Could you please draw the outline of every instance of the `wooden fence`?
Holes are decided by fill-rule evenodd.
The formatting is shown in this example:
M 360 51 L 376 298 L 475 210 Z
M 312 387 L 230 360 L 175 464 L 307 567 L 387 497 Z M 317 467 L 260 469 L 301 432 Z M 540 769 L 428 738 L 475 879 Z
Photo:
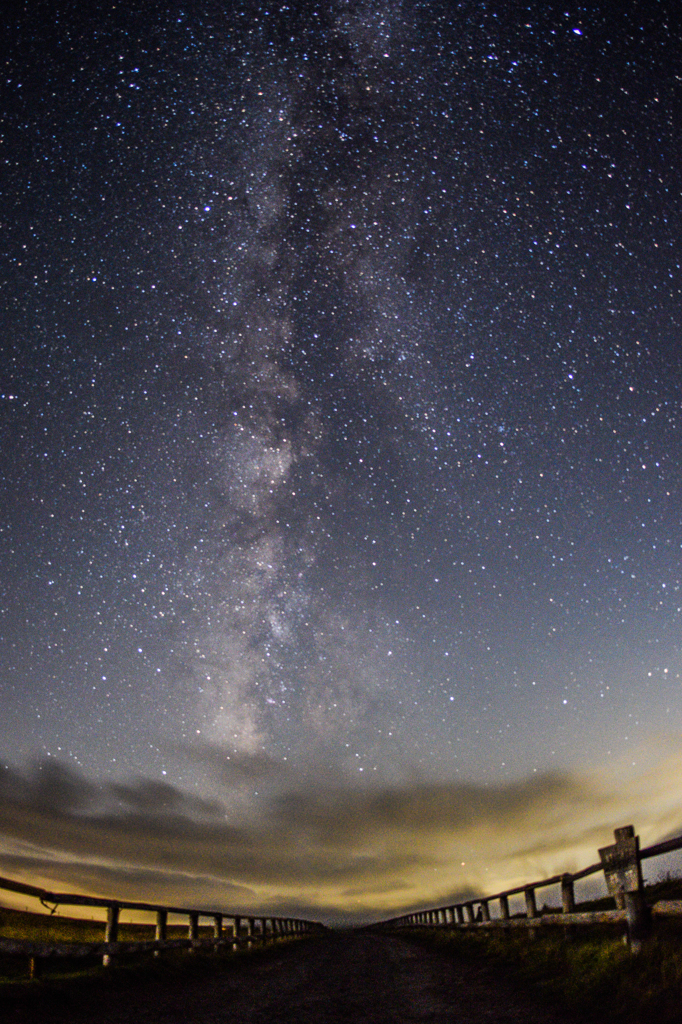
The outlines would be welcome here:
M 615 844 L 599 849 L 600 861 L 572 874 L 566 873 L 519 886 L 493 895 L 472 899 L 458 904 L 413 912 L 380 923 L 372 927 L 387 929 L 423 927 L 465 929 L 503 929 L 509 934 L 515 929 L 526 929 L 531 936 L 536 936 L 541 928 L 559 926 L 570 930 L 573 926 L 596 925 L 613 925 L 624 928 L 632 952 L 638 952 L 652 931 L 655 919 L 682 917 L 682 900 L 664 900 L 649 906 L 646 901 L 641 868 L 642 860 L 682 849 L 682 837 L 675 838 L 641 850 L 633 825 L 615 829 Z M 574 883 L 603 871 L 609 896 L 614 900 L 614 909 L 581 911 L 576 908 Z M 537 890 L 560 884 L 562 912 L 538 911 L 536 895 Z M 509 898 L 523 894 L 525 901 L 525 914 L 510 915 Z M 491 913 L 491 905 L 497 903 L 497 914 Z
M 101 943 L 57 942 L 41 943 L 0 937 L 0 953 L 20 955 L 29 957 L 31 977 L 39 975 L 42 962 L 51 958 L 102 956 L 103 965 L 109 965 L 117 955 L 152 951 L 156 954 L 169 949 L 231 949 L 250 948 L 287 937 L 298 937 L 326 930 L 322 924 L 296 918 L 235 914 L 183 908 L 123 900 L 119 901 L 67 893 L 56 893 L 9 879 L 0 878 L 0 889 L 36 898 L 52 913 L 60 906 L 81 906 L 107 909 L 104 939 Z M 156 913 L 155 939 L 146 941 L 118 941 L 119 918 L 121 910 L 144 911 Z M 169 914 L 188 917 L 187 938 L 181 939 L 167 938 Z M 212 938 L 199 938 L 199 924 L 201 917 L 212 920 Z

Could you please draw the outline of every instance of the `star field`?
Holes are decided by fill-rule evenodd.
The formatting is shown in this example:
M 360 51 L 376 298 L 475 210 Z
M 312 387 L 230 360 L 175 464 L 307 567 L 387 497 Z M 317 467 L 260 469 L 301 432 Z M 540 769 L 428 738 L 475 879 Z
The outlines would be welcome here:
M 296 803 L 319 786 L 368 804 L 374 822 L 373 793 L 450 786 L 484 808 L 489 791 L 544 793 L 542 779 L 643 771 L 681 734 L 682 387 L 679 27 L 665 1 L 625 5 L 380 2 L 324 4 L 213 3 L 23 9 L 10 24 L 2 90 L 2 362 L 0 369 L 0 683 L 2 758 L 11 778 L 57 778 L 56 795 L 97 785 L 119 795 L 132 778 L 184 794 L 189 813 L 243 814 L 313 829 L 323 811 Z M 467 873 L 375 898 L 368 879 L 344 901 L 310 891 L 307 906 L 400 907 L 424 894 L 475 883 Z M 658 836 L 682 824 L 669 789 L 664 806 L 640 822 Z M 264 869 L 243 900 L 285 899 Z M 612 797 L 594 797 L 594 827 L 612 831 Z M 0 830 L 20 842 L 13 811 Z

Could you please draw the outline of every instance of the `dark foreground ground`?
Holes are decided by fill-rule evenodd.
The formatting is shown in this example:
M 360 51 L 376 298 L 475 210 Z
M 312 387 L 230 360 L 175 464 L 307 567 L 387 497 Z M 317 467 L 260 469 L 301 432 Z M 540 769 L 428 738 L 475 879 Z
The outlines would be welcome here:
M 577 1024 L 575 1015 L 562 1012 L 561 1007 L 540 1006 L 509 979 L 478 962 L 451 957 L 400 938 L 359 933 L 334 933 L 236 960 L 216 960 L 215 965 L 197 963 L 191 970 L 166 964 L 148 972 L 110 971 L 106 977 L 76 982 L 37 982 L 14 994 L 0 993 L 0 1018 L 7 1024 L 35 1021 L 76 1024 L 239 1024 L 384 1024 L 390 1022 L 447 1024 Z

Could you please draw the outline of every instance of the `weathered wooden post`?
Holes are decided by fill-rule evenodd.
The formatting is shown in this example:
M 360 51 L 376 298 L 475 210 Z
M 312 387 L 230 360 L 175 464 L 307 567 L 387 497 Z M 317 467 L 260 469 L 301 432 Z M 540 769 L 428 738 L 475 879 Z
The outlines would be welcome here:
M 482 921 L 489 922 L 491 918 L 490 917 L 490 913 L 489 904 L 488 900 L 482 900 L 480 904 L 481 910 Z
M 167 938 L 167 919 L 168 915 L 166 909 L 161 909 L 156 912 L 155 937 L 155 941 L 160 942 L 165 942 Z M 157 957 L 161 955 L 161 950 L 157 949 L 154 952 L 154 956 Z
M 529 920 L 538 919 L 538 914 L 534 887 L 528 886 L 524 891 L 526 910 L 526 915 Z M 529 939 L 537 939 L 537 929 L 532 926 L 527 929 Z
M 467 922 L 472 924 L 475 920 L 475 917 L 473 903 L 466 903 L 465 907 Z
M 112 903 L 107 906 L 107 918 L 105 932 L 105 943 L 109 945 L 117 942 L 119 921 L 120 908 L 118 904 Z M 112 961 L 112 954 L 106 952 L 103 956 L 103 966 L 109 966 Z
M 612 845 L 599 850 L 601 860 L 609 893 L 613 896 L 619 909 L 625 909 L 627 920 L 627 932 L 630 949 L 633 954 L 641 951 L 642 945 L 649 935 L 651 928 L 650 912 L 645 901 L 639 849 L 639 838 L 635 834 L 634 826 L 631 825 L 614 830 L 616 842 Z
M 167 921 L 168 915 L 167 910 L 161 909 L 156 912 L 155 940 L 161 942 L 166 941 L 167 937 Z
M 568 873 L 563 873 L 561 881 L 562 910 L 564 914 L 571 914 L 575 912 L 575 898 L 573 877 Z M 564 926 L 564 938 L 569 941 L 574 937 L 575 931 L 574 927 L 569 924 Z
M 500 912 L 500 917 L 503 922 L 507 922 L 510 920 L 509 899 L 507 894 L 503 894 L 499 896 Z M 504 933 L 507 937 L 511 930 L 507 924 L 504 928 Z
M 199 932 L 198 928 L 199 922 L 199 914 L 195 911 L 189 912 L 188 937 L 192 944 L 189 950 L 192 953 L 198 947 L 199 937 Z
M 465 917 L 464 916 L 464 907 L 461 905 L 457 905 L 455 908 L 457 923 L 460 925 L 464 924 Z
M 223 915 L 221 914 L 213 914 L 213 935 L 215 942 L 214 948 L 217 952 L 222 938 Z

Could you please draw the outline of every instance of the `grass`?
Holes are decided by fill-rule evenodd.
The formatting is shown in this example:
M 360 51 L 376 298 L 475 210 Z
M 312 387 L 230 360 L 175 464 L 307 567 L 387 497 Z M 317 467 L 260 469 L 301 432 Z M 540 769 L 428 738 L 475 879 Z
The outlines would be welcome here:
M 92 1014 L 93 1001 L 99 1005 L 135 1005 L 138 1000 L 143 1007 L 154 1002 L 155 994 L 182 993 L 185 986 L 214 979 L 217 971 L 225 972 L 225 977 L 235 979 L 242 983 L 245 964 L 255 964 L 282 955 L 282 945 L 294 944 L 291 939 L 282 939 L 272 944 L 234 953 L 226 952 L 198 951 L 191 955 L 186 952 L 169 950 L 158 958 L 145 954 L 117 957 L 114 967 L 103 968 L 100 959 L 87 962 L 80 960 L 51 965 L 38 981 L 29 981 L 26 970 L 11 983 L 0 984 L 0 1019 L 28 1021 L 50 1019 L 55 1009 L 78 1020 L 85 1019 L 84 1007 L 88 1008 L 93 1020 L 97 1019 L 96 1012 Z
M 0 938 L 48 944 L 87 943 L 103 943 L 105 936 L 105 924 L 103 920 L 79 919 L 0 907 Z M 101 971 L 101 955 L 82 957 L 55 957 L 42 961 L 42 977 L 67 979 L 87 976 Z M 25 955 L 0 953 L 0 986 L 25 982 L 29 976 L 29 958 Z M 153 940 L 155 931 L 154 923 L 137 924 L 121 922 L 119 926 L 118 939 L 123 942 Z M 117 967 L 131 966 L 140 961 L 148 966 L 152 958 L 150 954 L 133 954 L 117 958 Z M 168 924 L 167 935 L 169 939 L 188 938 L 188 925 Z M 199 938 L 210 938 L 214 932 L 211 925 L 199 926 Z M 175 959 L 176 955 L 168 951 L 159 960 Z M 188 957 L 190 961 L 196 962 L 197 957 Z
M 97 921 L 49 915 L 44 913 L 33 913 L 6 908 L 0 908 L 0 938 L 50 943 L 55 942 L 76 942 L 83 943 L 104 941 L 105 933 L 105 924 L 103 919 Z M 118 935 L 120 941 L 140 941 L 154 939 L 155 923 L 138 924 L 121 922 L 119 926 Z M 169 924 L 168 929 L 168 938 L 186 938 L 188 932 L 187 925 L 179 925 Z M 206 925 L 199 928 L 199 938 L 207 938 L 212 936 L 212 926 Z
M 657 923 L 655 936 L 637 956 L 632 956 L 620 936 L 614 936 L 613 930 L 584 928 L 567 942 L 560 930 L 530 940 L 522 935 L 491 932 L 450 932 L 442 930 L 429 934 L 422 930 L 415 934 L 416 941 L 434 943 L 443 951 L 455 956 L 480 957 L 488 963 L 502 968 L 515 979 L 534 989 L 540 998 L 566 1005 L 584 1017 L 607 1024 L 639 1024 L 648 1019 L 655 1019 L 656 1024 L 678 1024 L 682 1018 L 682 933 L 679 926 Z

